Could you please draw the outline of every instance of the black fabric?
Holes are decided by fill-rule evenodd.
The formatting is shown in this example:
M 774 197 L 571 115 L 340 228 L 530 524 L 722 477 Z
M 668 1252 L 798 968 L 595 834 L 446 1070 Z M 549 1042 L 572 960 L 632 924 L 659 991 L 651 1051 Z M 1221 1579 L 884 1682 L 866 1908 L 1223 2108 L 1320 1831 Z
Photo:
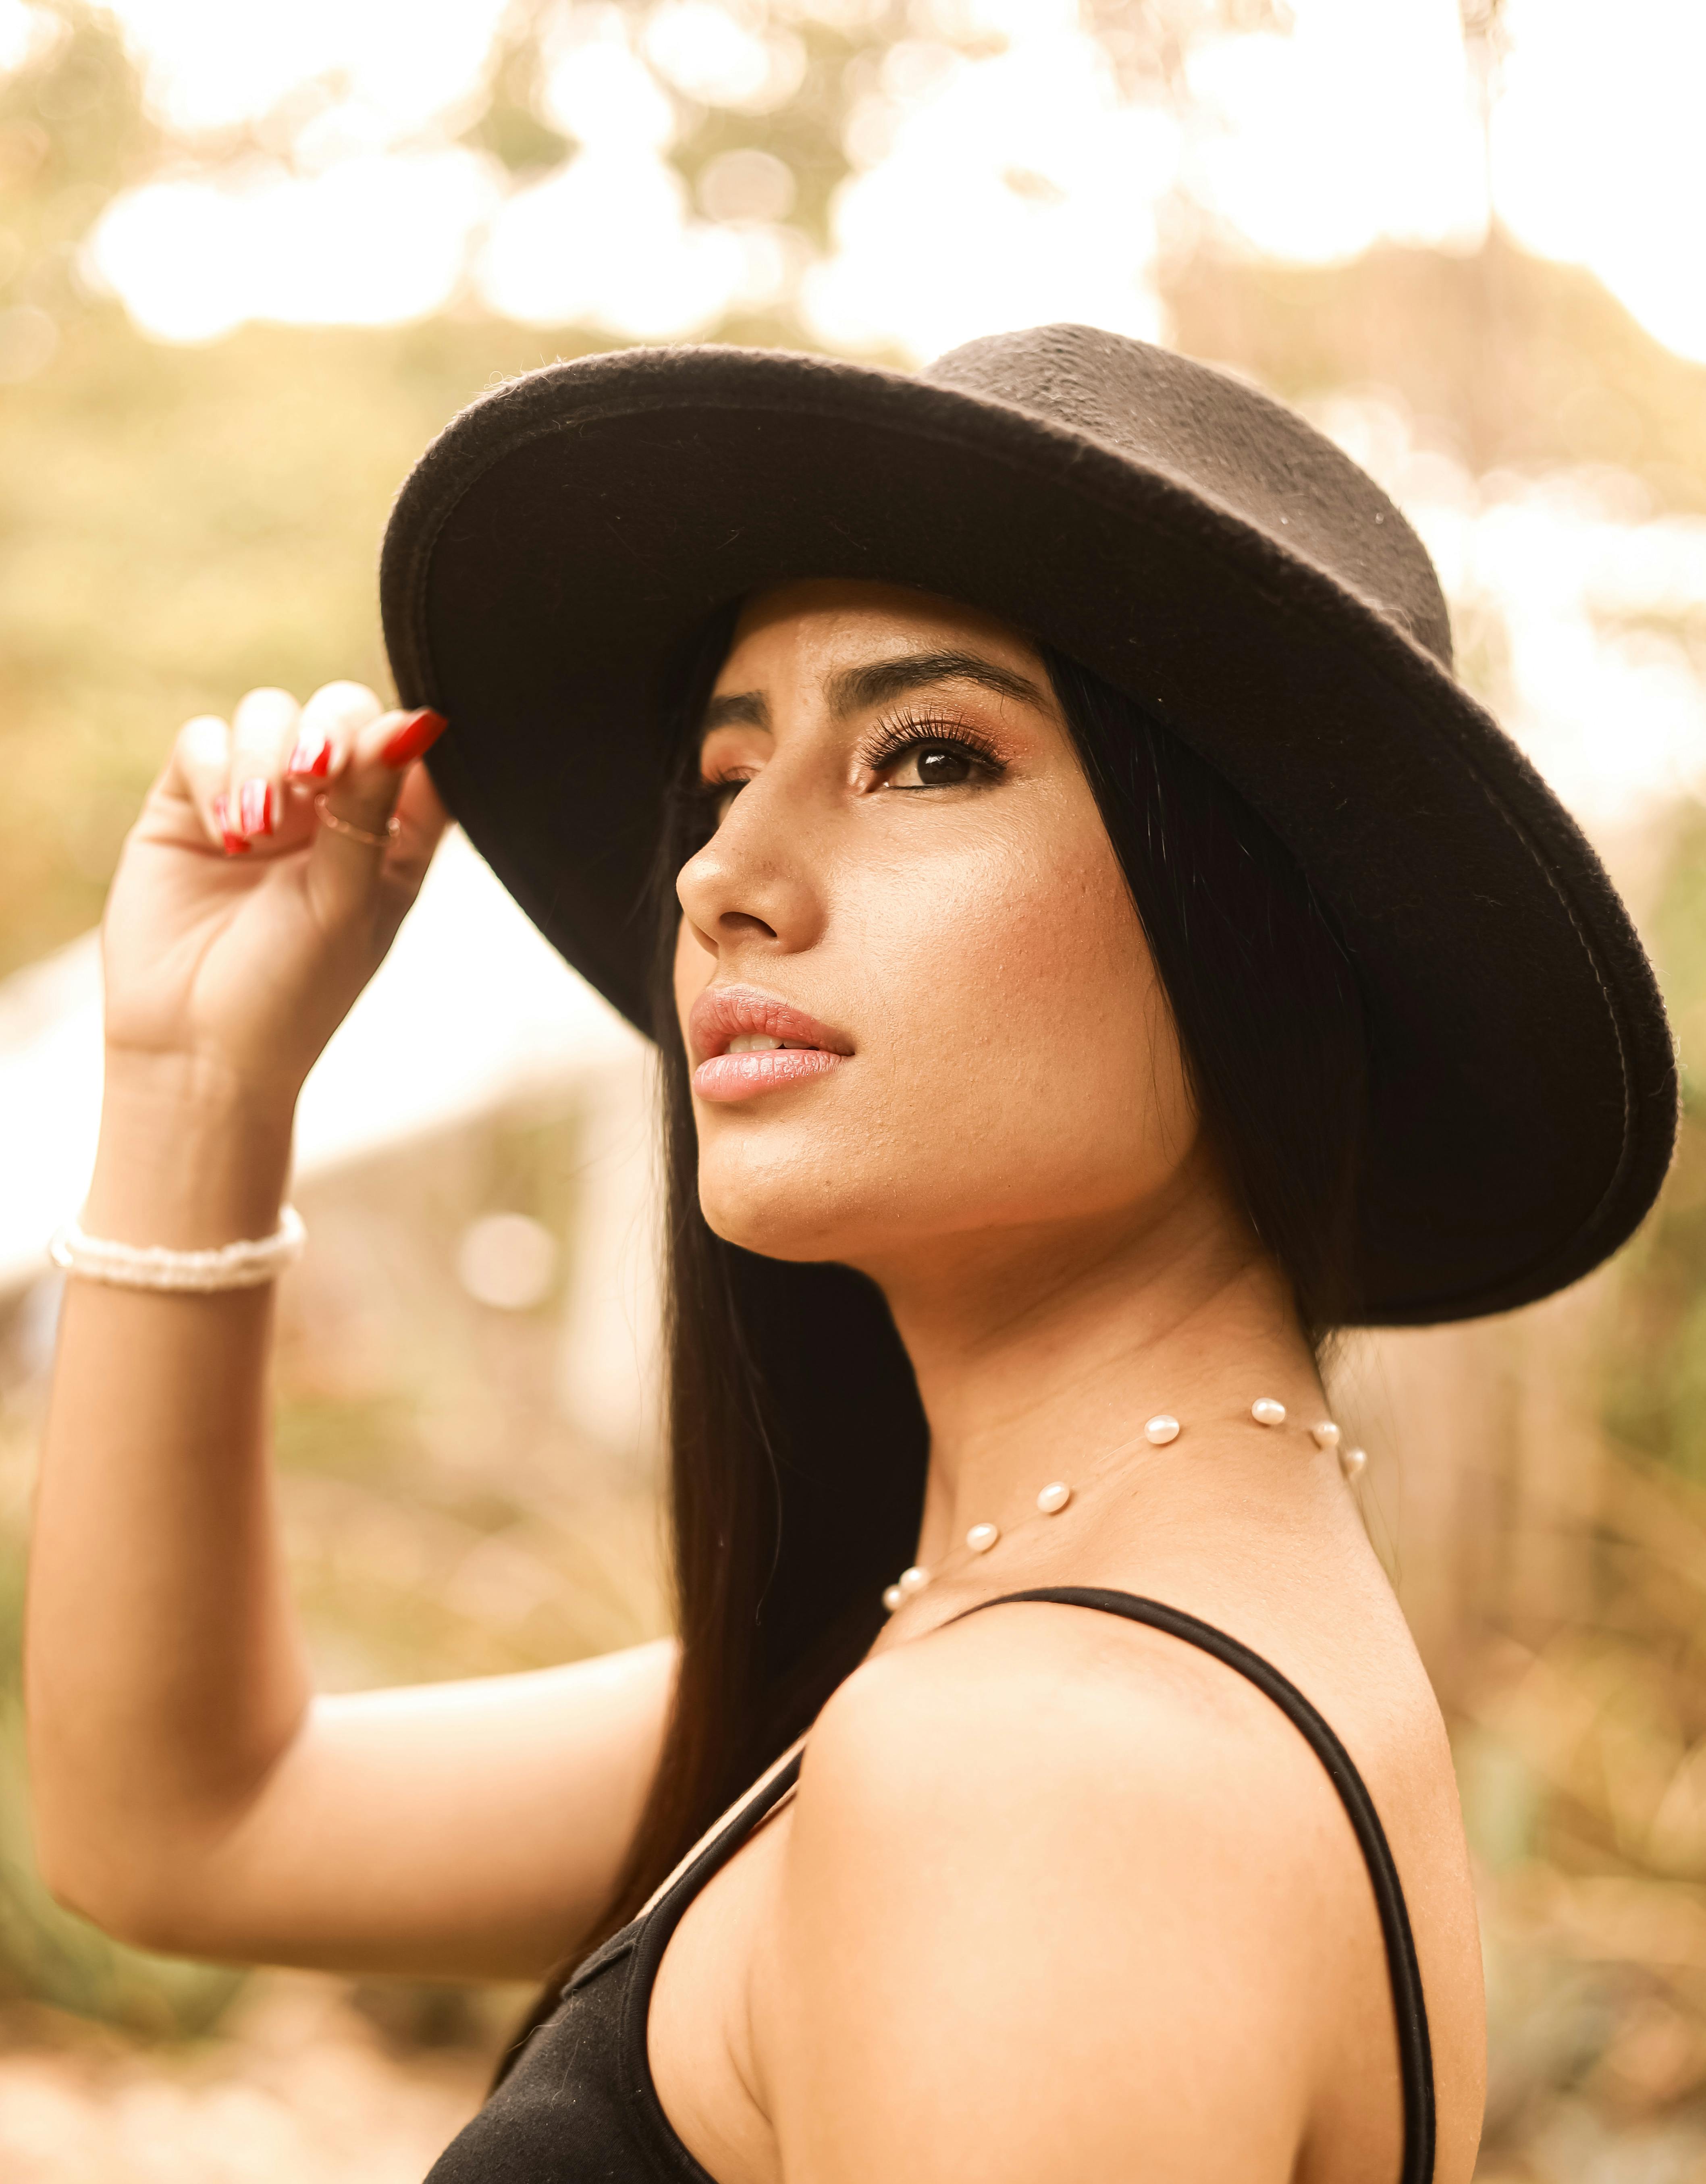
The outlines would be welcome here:
M 505 2081 L 432 2168 L 426 2184 L 593 2184 L 593 2180 L 620 2180 L 620 2184 L 716 2184 L 672 2130 L 655 2092 L 646 2046 L 650 1997 L 665 1948 L 689 1903 L 798 1780 L 804 1753 L 794 1754 L 745 1803 L 653 1906 L 590 1956 L 566 1984 L 558 2010 L 536 2030 Z M 1124 1617 L 1198 1646 L 1246 1677 L 1290 1718 L 1320 1760 L 1346 1811 L 1370 1876 L 1384 1936 L 1398 2044 L 1405 2128 L 1399 2184 L 1432 2184 L 1436 2141 L 1435 2093 L 1424 1997 L 1402 1889 L 1378 1814 L 1355 1765 L 1328 1724 L 1289 1680 L 1240 1642 L 1186 1613 L 1123 1591 L 1073 1587 L 1038 1589 L 999 1596 L 965 1613 L 1029 1602 L 1077 1607 Z
M 650 933 L 642 907 L 666 765 L 661 696 L 673 656 L 717 607 L 752 589 L 800 576 L 884 578 L 969 601 L 1040 636 L 1143 702 L 1235 783 L 1302 865 L 1353 953 L 1371 1020 L 1371 1123 L 1359 1226 L 1366 1318 L 1388 1323 L 1457 1319 L 1529 1301 L 1583 1274 L 1629 1235 L 1657 1192 L 1675 1138 L 1676 1076 L 1661 1002 L 1639 942 L 1592 850 L 1528 763 L 1451 676 L 1447 615 L 1428 555 L 1391 502 L 1323 435 L 1240 381 L 1162 350 L 1084 327 L 1055 326 L 969 344 L 918 378 L 813 357 L 716 348 L 623 351 L 534 372 L 472 404 L 429 449 L 400 493 L 384 544 L 381 603 L 399 694 L 450 719 L 428 762 L 449 807 L 524 907 L 577 967 L 644 1029 Z

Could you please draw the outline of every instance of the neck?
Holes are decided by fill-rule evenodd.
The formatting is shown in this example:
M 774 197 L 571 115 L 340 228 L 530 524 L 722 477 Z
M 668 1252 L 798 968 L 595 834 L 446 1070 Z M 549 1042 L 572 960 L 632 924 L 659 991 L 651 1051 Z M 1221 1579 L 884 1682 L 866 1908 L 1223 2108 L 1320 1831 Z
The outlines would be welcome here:
M 992 1520 L 1006 1524 L 1034 1510 L 1038 1489 L 1055 1479 L 1080 1489 L 1165 1457 L 1144 1438 L 1145 1422 L 1163 1411 L 1179 1417 L 1194 1436 L 1248 1416 L 1256 1396 L 1277 1396 L 1293 1412 L 1321 1416 L 1319 1379 L 1279 1273 L 1212 1179 L 1189 1174 L 1162 1204 L 1106 1223 L 967 1238 L 932 1255 L 930 1263 L 878 1273 L 914 1368 L 930 1430 L 931 1454 L 919 1558 L 928 1563 L 956 1552 L 970 1524 Z

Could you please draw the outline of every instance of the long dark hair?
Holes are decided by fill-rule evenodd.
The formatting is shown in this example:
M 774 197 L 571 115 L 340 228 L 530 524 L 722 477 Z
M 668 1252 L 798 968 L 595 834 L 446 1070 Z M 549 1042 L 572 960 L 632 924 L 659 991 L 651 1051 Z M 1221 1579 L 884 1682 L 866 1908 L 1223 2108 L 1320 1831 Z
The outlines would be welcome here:
M 769 1262 L 718 1239 L 700 1214 L 689 1064 L 672 994 L 677 874 L 703 839 L 703 799 L 694 797 L 699 724 L 733 634 L 735 608 L 718 615 L 677 672 L 671 708 L 679 733 L 680 778 L 668 801 L 656 869 L 655 1034 L 661 1052 L 666 1174 L 671 1490 L 680 1669 L 663 1753 L 623 1875 L 594 1941 L 630 1919 L 696 1839 L 802 1730 L 868 1647 L 884 1618 L 880 1590 L 912 1557 L 921 1513 L 928 1435 L 912 1368 L 876 1287 L 846 1268 Z M 1128 883 L 1176 1025 L 1194 1100 L 1253 1229 L 1289 1283 L 1302 1325 L 1318 1346 L 1356 1310 L 1356 1190 L 1365 1107 L 1365 1031 L 1357 978 L 1330 916 L 1288 850 L 1229 784 L 1140 705 L 1076 661 L 1043 646 L 1051 679 Z M 505 2063 L 555 2003 L 556 1975 Z

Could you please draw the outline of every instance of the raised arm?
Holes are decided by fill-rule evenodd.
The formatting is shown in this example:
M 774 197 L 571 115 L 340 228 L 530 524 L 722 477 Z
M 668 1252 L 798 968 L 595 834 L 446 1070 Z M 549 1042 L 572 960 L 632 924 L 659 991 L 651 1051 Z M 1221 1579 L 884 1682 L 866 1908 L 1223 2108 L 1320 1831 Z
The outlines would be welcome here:
M 36 1836 L 45 1876 L 60 1897 L 122 1937 L 184 1954 L 425 1973 L 527 1976 L 553 1962 L 594 1916 L 621 1864 L 660 1747 L 674 1661 L 666 1643 L 534 1675 L 316 1701 L 282 1567 L 269 1464 L 266 1379 L 273 1310 L 270 1287 L 170 1295 L 73 1278 L 68 1282 L 36 1516 L 25 1666 Z M 126 845 L 105 919 L 108 1059 L 99 1152 L 82 1227 L 101 1239 L 190 1250 L 273 1233 L 287 1180 L 294 1101 L 309 1067 L 380 961 L 419 887 L 445 819 L 418 759 L 435 718 L 383 713 L 370 691 L 331 684 L 300 709 L 281 691 L 252 692 L 232 721 L 189 723 Z M 386 849 L 315 822 L 314 791 L 347 826 L 381 837 L 394 809 L 399 827 Z

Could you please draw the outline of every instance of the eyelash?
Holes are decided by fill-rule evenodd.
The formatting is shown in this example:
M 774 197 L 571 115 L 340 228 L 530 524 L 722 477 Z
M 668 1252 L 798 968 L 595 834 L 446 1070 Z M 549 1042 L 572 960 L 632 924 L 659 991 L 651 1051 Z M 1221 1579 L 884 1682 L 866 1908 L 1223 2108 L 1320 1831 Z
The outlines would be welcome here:
M 861 762 L 874 772 L 883 771 L 923 747 L 945 747 L 959 750 L 973 760 L 984 781 L 997 778 L 1006 768 L 991 744 L 981 734 L 959 723 L 936 716 L 906 714 L 878 725 L 858 754 Z
M 990 743 L 978 733 L 956 722 L 928 715 L 904 714 L 878 725 L 856 754 L 861 765 L 877 773 L 886 770 L 921 748 L 950 748 L 963 752 L 973 762 L 984 783 L 999 778 L 1007 769 Z M 733 772 L 697 780 L 690 794 L 706 839 L 720 823 L 719 806 L 725 796 L 744 786 L 749 776 Z

